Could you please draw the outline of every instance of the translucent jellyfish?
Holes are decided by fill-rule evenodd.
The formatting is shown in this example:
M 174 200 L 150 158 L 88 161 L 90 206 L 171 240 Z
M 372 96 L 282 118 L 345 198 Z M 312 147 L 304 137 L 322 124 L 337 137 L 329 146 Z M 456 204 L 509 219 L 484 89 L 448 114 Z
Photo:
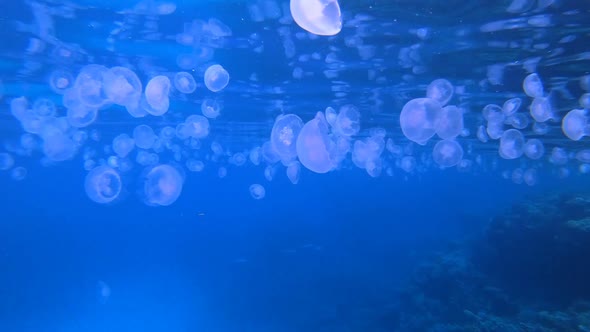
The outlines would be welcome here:
M 182 190 L 184 180 L 180 172 L 175 168 L 169 165 L 163 164 L 154 167 L 149 170 L 145 176 L 144 181 L 144 191 L 146 204 L 154 206 L 168 206 L 175 202 L 179 197 Z
M 206 86 L 210 91 L 214 92 L 218 92 L 224 89 L 228 85 L 230 77 L 228 72 L 220 65 L 216 64 L 211 66 L 206 69 L 204 76 L 204 82 Z
M 535 98 L 531 104 L 530 109 L 530 114 L 535 121 L 540 122 L 544 122 L 553 118 L 554 116 L 553 108 L 551 104 L 551 100 L 547 97 L 538 97 L 540 98 Z
M 104 89 L 107 97 L 112 103 L 123 106 L 138 104 L 142 91 L 142 84 L 137 75 L 129 69 L 124 67 L 113 67 L 104 73 Z
M 5 171 L 10 169 L 14 166 L 15 162 L 13 157 L 10 154 L 3 152 L 1 153 L 0 154 L 0 171 Z
M 439 103 L 429 98 L 418 98 L 409 101 L 403 108 L 400 115 L 400 123 L 403 134 L 409 139 L 421 145 L 425 145 L 428 140 L 436 134 L 436 128 L 438 124 L 441 108 Z
M 88 197 L 94 202 L 102 204 L 109 203 L 118 198 L 122 190 L 122 182 L 119 173 L 109 166 L 100 166 L 93 169 L 86 175 L 85 182 L 85 190 Z
M 544 145 L 541 140 L 537 139 L 528 139 L 524 146 L 524 153 L 527 157 L 531 159 L 536 160 L 540 159 L 544 154 L 545 150 L 544 149 Z
M 454 88 L 452 84 L 448 80 L 444 79 L 436 79 L 428 85 L 427 90 L 427 97 L 436 101 L 442 106 L 446 105 L 451 99 L 454 93 Z
M 301 166 L 299 162 L 295 161 L 288 165 L 288 166 L 286 170 L 286 173 L 289 180 L 290 180 L 292 184 L 296 184 L 298 183 L 300 178 Z
M 43 151 L 46 157 L 52 161 L 63 161 L 71 159 L 75 155 L 76 151 L 76 145 L 71 138 L 64 134 L 58 132 L 48 135 L 44 138 L 43 147 Z
M 258 184 L 252 184 L 249 188 L 250 193 L 253 198 L 259 200 L 265 197 L 265 189 L 262 185 Z
M 204 99 L 201 105 L 201 110 L 203 115 L 208 118 L 213 119 L 217 118 L 220 115 L 221 107 L 217 101 L 212 99 Z
M 532 73 L 525 78 L 523 82 L 523 89 L 525 93 L 530 97 L 535 98 L 540 98 L 544 96 L 544 89 L 542 81 L 536 73 Z
M 54 70 L 50 75 L 49 80 L 49 84 L 52 90 L 58 94 L 62 94 L 73 86 L 74 82 L 74 78 L 70 72 L 63 70 Z
M 537 183 L 538 179 L 538 174 L 536 170 L 537 169 L 529 168 L 523 174 L 523 179 L 526 184 L 530 186 L 534 186 Z
M 574 109 L 565 115 L 562 121 L 562 128 L 563 132 L 568 138 L 572 140 L 577 141 L 588 134 L 589 125 L 585 110 L 579 109 Z
M 261 160 L 261 149 L 260 147 L 256 147 L 251 150 L 250 151 L 249 155 L 249 159 L 252 164 L 257 166 L 260 164 Z
M 341 107 L 334 123 L 333 127 L 336 134 L 348 137 L 356 135 L 360 129 L 360 114 L 358 110 L 352 105 L 346 105 Z
M 508 118 L 509 122 L 509 123 L 513 128 L 518 129 L 522 129 L 526 128 L 529 124 L 530 122 L 530 118 L 527 114 L 523 113 L 516 113 Z
M 304 125 L 299 134 L 296 145 L 297 154 L 302 165 L 312 171 L 318 173 L 326 173 L 330 171 L 336 166 L 334 156 L 335 144 L 329 135 L 328 125 L 322 112 L 318 112 L 315 117 Z
M 273 180 L 276 173 L 276 171 L 275 167 L 272 166 L 274 165 L 267 165 L 264 171 L 264 175 L 266 180 L 270 182 Z
M 40 117 L 50 117 L 55 116 L 56 112 L 56 107 L 53 101 L 50 100 L 45 98 L 39 98 L 34 102 L 33 107 L 34 114 Z
M 524 137 L 521 132 L 515 129 L 510 129 L 505 131 L 500 139 L 500 143 L 499 152 L 500 156 L 505 159 L 514 159 L 518 158 L 523 155 L 525 142 Z
M 145 110 L 149 113 L 155 116 L 159 116 L 162 115 L 168 111 L 169 105 L 170 80 L 165 76 L 156 76 L 150 80 L 146 86 L 145 91 L 145 100 L 149 107 Z
M 193 172 L 201 172 L 204 168 L 205 166 L 203 162 L 198 160 L 190 159 L 189 158 L 186 162 L 186 165 L 187 169 Z
M 135 147 L 135 142 L 133 138 L 126 134 L 120 134 L 114 138 L 112 144 L 113 152 L 121 158 L 125 158 Z
M 325 111 L 325 117 L 330 126 L 335 126 L 336 121 L 338 114 L 335 109 L 331 107 L 327 107 Z
M 226 168 L 222 166 L 223 167 L 219 167 L 218 172 L 218 177 L 221 178 L 225 178 L 227 175 L 227 168 Z
M 521 105 L 522 101 L 520 98 L 511 98 L 504 103 L 502 109 L 503 114 L 507 117 L 511 116 L 512 115 L 518 111 Z
M 209 122 L 207 118 L 203 116 L 199 115 L 191 115 L 186 119 L 185 124 L 186 125 L 185 129 L 187 134 L 192 137 L 197 138 L 203 138 L 209 136 Z
M 416 167 L 416 159 L 412 156 L 405 156 L 400 160 L 400 164 L 399 167 L 403 170 L 408 173 L 411 173 Z
M 456 165 L 462 160 L 463 156 L 463 150 L 460 144 L 453 140 L 442 140 L 437 142 L 433 150 L 433 158 L 435 162 L 439 165 L 443 167 L 451 167 Z
M 443 139 L 451 139 L 457 137 L 461 132 L 464 128 L 463 118 L 463 114 L 462 110 L 455 106 L 447 106 L 442 108 L 436 128 L 436 132 L 439 137 Z
M 152 128 L 146 125 L 139 125 L 134 128 L 133 134 L 133 138 L 137 147 L 143 149 L 150 149 L 153 145 L 157 138 L 157 137 Z
M 175 74 L 174 79 L 174 85 L 176 89 L 182 93 L 187 94 L 193 93 L 196 89 L 196 83 L 194 78 L 190 73 L 186 72 L 179 72 Z
M 512 1 L 506 10 L 507 12 L 515 14 L 522 13 L 532 9 L 535 4 L 535 0 L 512 0 Z
M 75 81 L 74 87 L 73 89 L 77 92 L 80 102 L 87 106 L 91 107 L 100 108 L 109 99 L 104 88 L 103 80 L 105 74 L 109 69 L 100 65 L 91 64 L 82 68 Z
M 363 140 L 358 140 L 354 142 L 352 154 L 352 158 L 353 162 L 357 167 L 365 169 L 368 171 L 370 167 L 374 167 L 380 158 L 381 155 L 384 150 L 385 146 L 384 136 L 375 135 L 367 138 Z
M 16 181 L 21 181 L 25 179 L 28 173 L 27 169 L 21 166 L 20 166 L 13 168 L 10 173 L 11 178 Z
M 342 30 L 342 22 L 340 8 L 337 0 L 290 0 L 290 8 L 291 14 L 294 20 L 300 27 L 309 32 L 316 35 L 327 36 L 337 35 Z
M 98 114 L 98 110 L 95 108 L 91 108 L 81 105 L 82 106 L 69 108 L 68 107 L 66 116 L 69 123 L 72 127 L 79 128 L 83 128 L 88 126 L 95 122 L 97 118 Z
M 297 115 L 291 114 L 282 115 L 277 118 L 272 128 L 270 141 L 273 148 L 280 157 L 283 162 L 288 164 L 290 160 L 294 160 L 297 156 L 296 142 L 299 134 L 304 125 L 302 120 Z
M 554 147 L 551 152 L 551 157 L 550 155 L 549 161 L 555 165 L 557 165 L 561 166 L 567 164 L 567 163 L 569 159 L 567 151 L 565 149 L 558 147 Z

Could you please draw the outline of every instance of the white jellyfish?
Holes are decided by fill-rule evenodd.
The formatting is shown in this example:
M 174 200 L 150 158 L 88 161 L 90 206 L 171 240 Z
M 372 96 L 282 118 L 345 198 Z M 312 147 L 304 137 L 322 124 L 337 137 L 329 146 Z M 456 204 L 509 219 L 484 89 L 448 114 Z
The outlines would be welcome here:
M 179 72 L 175 74 L 174 79 L 174 85 L 176 89 L 182 93 L 187 94 L 193 93 L 196 89 L 196 83 L 194 78 L 190 73 L 186 72 Z
M 112 168 L 107 166 L 100 166 L 91 170 L 87 175 L 85 179 L 85 190 L 88 197 L 94 202 L 103 204 L 112 202 L 119 196 L 122 190 L 122 182 L 119 173 Z
M 224 89 L 228 85 L 230 77 L 228 72 L 221 65 L 215 64 L 217 65 L 212 65 L 207 68 L 204 75 L 204 82 L 206 86 L 210 91 L 214 92 L 218 92 Z
M 436 79 L 428 85 L 427 90 L 427 98 L 435 100 L 442 106 L 446 105 L 451 99 L 454 93 L 454 88 L 452 84 L 448 80 L 444 79 Z
M 10 169 L 14 166 L 15 162 L 14 159 L 11 154 L 3 152 L 1 153 L 0 154 L 0 171 L 5 171 Z
M 500 143 L 499 152 L 500 156 L 505 159 L 514 159 L 518 158 L 523 155 L 525 142 L 524 137 L 521 132 L 515 129 L 509 129 L 503 133 L 500 139 Z
M 73 89 L 77 92 L 77 95 L 81 103 L 87 106 L 99 108 L 105 104 L 108 99 L 103 82 L 105 74 L 109 69 L 100 65 L 91 64 L 82 68 L 75 81 Z
M 121 158 L 125 158 L 135 147 L 135 143 L 134 139 L 130 137 L 126 134 L 120 134 L 113 139 L 112 148 L 114 153 Z
M 185 124 L 185 132 L 188 136 L 196 138 L 203 138 L 209 136 L 209 121 L 206 117 L 199 115 L 191 115 L 186 119 Z
M 553 108 L 551 104 L 551 100 L 547 97 L 540 97 L 534 99 L 530 106 L 530 114 L 535 121 L 540 122 L 544 122 L 553 118 L 554 116 Z
M 301 166 L 299 162 L 295 161 L 293 162 L 287 166 L 286 173 L 288 178 L 291 182 L 292 184 L 296 184 L 298 183 L 300 178 Z
M 532 138 L 534 139 L 528 139 L 524 146 L 523 150 L 525 155 L 529 158 L 533 160 L 537 160 L 541 158 L 544 154 L 545 150 L 544 149 L 544 145 L 541 140 Z
M 208 118 L 213 119 L 217 118 L 220 115 L 221 107 L 217 101 L 212 99 L 204 99 L 201 105 L 201 110 L 203 115 Z
M 435 162 L 439 165 L 443 167 L 449 167 L 457 165 L 461 161 L 463 157 L 463 150 L 460 144 L 453 140 L 441 140 L 435 144 L 433 151 L 433 158 Z
M 124 67 L 113 67 L 104 73 L 104 86 L 105 94 L 112 103 L 123 106 L 134 105 L 138 103 L 140 99 L 142 91 L 142 84 L 137 75 L 129 69 Z
M 446 106 L 441 110 L 438 122 L 435 129 L 438 136 L 443 139 L 451 139 L 457 137 L 461 132 L 464 128 L 463 118 L 463 114 L 462 110 L 455 106 Z
M 151 79 L 146 86 L 145 91 L 145 101 L 147 102 L 147 106 L 146 111 L 154 116 L 158 116 L 162 115 L 168 111 L 169 107 L 169 94 L 171 85 L 168 77 L 164 76 L 156 76 Z
M 43 151 L 45 155 L 49 160 L 54 161 L 63 161 L 71 159 L 75 155 L 76 151 L 76 146 L 72 139 L 66 135 L 60 132 L 56 132 L 49 135 L 46 135 L 43 142 Z
M 562 128 L 563 132 L 568 138 L 572 140 L 577 141 L 588 134 L 589 125 L 587 116 L 585 110 L 579 109 L 574 109 L 565 115 L 562 121 Z
M 327 36 L 337 35 L 342 30 L 342 22 L 340 8 L 337 0 L 290 0 L 290 8 L 291 14 L 294 20 L 300 27 L 309 32 L 316 35 Z
M 512 115 L 518 111 L 521 105 L 522 101 L 520 98 L 511 98 L 504 103 L 502 109 L 503 114 L 507 117 L 511 116 Z
M 254 199 L 259 200 L 265 197 L 265 189 L 262 185 L 258 184 L 253 184 L 249 187 L 249 191 L 251 195 Z
M 348 137 L 356 135 L 360 129 L 360 112 L 352 105 L 346 105 L 341 107 L 333 125 L 334 132 L 339 135 Z
M 535 98 L 540 98 L 544 96 L 544 89 L 542 81 L 536 73 L 532 73 L 525 78 L 523 82 L 523 89 L 526 94 L 530 97 Z
M 404 105 L 400 115 L 400 124 L 403 134 L 409 139 L 423 146 L 435 134 L 438 123 L 441 110 L 440 104 L 436 101 L 429 98 L 417 98 L 410 101 Z
M 296 145 L 297 154 L 302 165 L 312 171 L 318 173 L 326 173 L 332 170 L 336 166 L 335 155 L 335 143 L 329 135 L 328 125 L 322 112 L 318 112 L 315 117 L 304 125 L 299 134 Z
M 299 134 L 304 125 L 302 120 L 297 115 L 291 114 L 286 115 L 282 115 L 278 117 L 273 126 L 271 133 L 271 139 L 270 141 L 274 150 L 285 164 L 289 164 L 290 161 L 295 159 L 297 156 L 296 142 Z
M 184 180 L 180 172 L 175 167 L 164 164 L 153 167 L 149 170 L 145 176 L 143 186 L 146 204 L 156 206 L 168 206 L 175 202 L 179 197 L 182 190 Z
M 137 147 L 143 149 L 150 149 L 153 145 L 157 138 L 157 137 L 152 128 L 146 125 L 139 125 L 134 128 L 133 134 L 133 138 Z

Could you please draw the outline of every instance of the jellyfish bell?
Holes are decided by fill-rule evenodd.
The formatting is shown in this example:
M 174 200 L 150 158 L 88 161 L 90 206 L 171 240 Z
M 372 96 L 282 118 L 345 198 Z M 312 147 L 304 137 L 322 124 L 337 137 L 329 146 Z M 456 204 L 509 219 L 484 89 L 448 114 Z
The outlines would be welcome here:
M 166 164 L 162 164 L 150 168 L 145 171 L 143 177 L 143 191 L 142 193 L 144 201 L 147 205 L 154 206 L 169 206 L 177 200 L 181 193 L 183 186 L 184 179 L 183 175 L 176 167 Z
M 272 147 L 284 162 L 288 162 L 295 159 L 297 156 L 296 143 L 299 134 L 304 125 L 302 120 L 296 114 L 289 114 L 285 115 L 282 115 L 277 118 L 271 132 L 271 140 L 270 140 Z
M 337 0 L 290 0 L 290 8 L 291 14 L 294 20 L 300 27 L 309 32 L 316 35 L 327 36 L 332 36 L 338 34 L 342 28 L 342 23 L 340 7 Z
M 308 169 L 316 173 L 326 173 L 332 170 L 338 165 L 335 157 L 336 143 L 329 134 L 328 124 L 322 112 L 318 112 L 315 117 L 304 125 L 299 134 L 296 145 L 297 154 L 302 165 Z
M 111 203 L 120 196 L 122 189 L 122 182 L 119 173 L 114 169 L 108 166 L 98 166 L 90 171 L 87 175 L 85 181 L 85 190 L 88 197 L 94 202 L 102 204 Z

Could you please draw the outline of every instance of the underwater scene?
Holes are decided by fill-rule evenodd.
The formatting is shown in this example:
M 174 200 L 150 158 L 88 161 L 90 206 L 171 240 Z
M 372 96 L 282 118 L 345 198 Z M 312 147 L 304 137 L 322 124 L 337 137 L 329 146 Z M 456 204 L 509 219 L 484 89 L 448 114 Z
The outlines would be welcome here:
M 0 0 L 0 332 L 509 332 L 590 331 L 590 0 Z

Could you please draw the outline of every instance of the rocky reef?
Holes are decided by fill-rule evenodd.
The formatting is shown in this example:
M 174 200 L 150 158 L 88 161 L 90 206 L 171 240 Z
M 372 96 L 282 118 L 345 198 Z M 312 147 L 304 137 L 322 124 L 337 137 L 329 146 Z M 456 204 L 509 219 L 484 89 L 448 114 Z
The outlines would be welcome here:
M 559 194 L 529 200 L 515 205 L 502 215 L 492 218 L 484 232 L 460 244 L 454 244 L 432 256 L 416 270 L 408 286 L 401 292 L 398 307 L 388 314 L 391 322 L 395 322 L 393 331 L 487 331 L 521 332 L 538 331 L 590 331 L 590 194 Z

